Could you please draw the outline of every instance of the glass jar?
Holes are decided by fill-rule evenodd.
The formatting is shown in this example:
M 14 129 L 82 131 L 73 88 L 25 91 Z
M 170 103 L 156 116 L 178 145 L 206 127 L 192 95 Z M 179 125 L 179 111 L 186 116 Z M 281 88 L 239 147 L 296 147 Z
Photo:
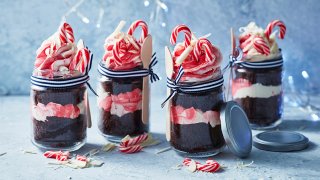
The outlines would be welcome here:
M 260 68 L 252 68 L 246 67 L 240 64 L 236 64 L 232 69 L 232 96 L 235 101 L 239 103 L 247 115 L 252 129 L 266 129 L 273 128 L 277 126 L 281 123 L 281 119 L 283 108 L 282 78 L 282 65 L 276 67 Z M 271 60 L 266 62 L 273 62 Z
M 86 85 L 83 82 L 82 84 L 70 87 L 58 88 L 46 87 L 46 88 L 35 85 L 31 85 L 31 95 L 32 123 L 33 130 L 32 139 L 33 144 L 40 148 L 54 150 L 64 150 L 73 151 L 78 149 L 84 145 L 86 140 L 86 135 L 87 121 L 90 120 L 90 115 L 88 107 L 88 101 Z M 57 80 L 65 80 L 74 79 L 74 76 L 70 76 L 70 74 L 58 74 L 54 73 L 50 78 L 38 75 L 37 77 L 54 81 Z
M 98 104 L 100 115 L 98 121 L 98 127 L 102 134 L 110 141 L 116 142 L 120 142 L 122 138 L 127 135 L 134 136 L 142 134 L 148 131 L 149 127 L 147 121 L 143 122 L 142 117 L 143 109 L 142 111 L 143 88 L 143 77 L 117 78 L 109 78 L 105 76 L 101 75 L 99 80 L 98 91 Z
M 169 141 L 171 145 L 179 154 L 189 156 L 200 157 L 211 156 L 219 153 L 224 148 L 225 143 L 221 129 L 220 116 L 220 108 L 224 101 L 223 85 L 222 85 L 213 89 L 199 93 L 187 93 L 177 92 L 176 94 L 169 103 L 169 108 L 170 116 L 169 114 L 170 127 L 169 125 L 170 134 Z

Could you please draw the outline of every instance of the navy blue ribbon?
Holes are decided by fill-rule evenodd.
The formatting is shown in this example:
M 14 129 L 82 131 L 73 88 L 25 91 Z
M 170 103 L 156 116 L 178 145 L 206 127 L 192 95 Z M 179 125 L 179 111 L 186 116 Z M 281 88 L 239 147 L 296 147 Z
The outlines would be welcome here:
M 151 84 L 152 83 L 156 81 L 160 79 L 159 78 L 157 74 L 153 72 L 153 69 L 152 69 L 158 62 L 156 59 L 155 52 L 152 56 L 152 59 L 149 65 L 149 68 L 147 69 L 142 69 L 126 71 L 114 71 L 107 68 L 105 66 L 102 62 L 100 62 L 98 68 L 98 72 L 102 75 L 112 78 L 122 78 L 139 77 L 144 77 L 150 75 Z
M 180 92 L 185 93 L 193 94 L 194 93 L 199 93 L 214 89 L 215 88 L 222 86 L 224 81 L 222 76 L 217 79 L 212 80 L 208 81 L 192 83 L 179 83 L 179 82 L 181 78 L 184 73 L 183 67 L 181 65 L 180 67 L 175 80 L 171 80 L 171 79 L 167 77 L 167 87 L 171 89 L 172 91 L 171 93 L 161 105 L 162 109 L 163 108 L 167 101 L 174 97 L 175 94 Z
M 77 77 L 73 77 L 65 79 L 50 79 L 44 78 L 37 76 L 32 75 L 31 78 L 31 84 L 34 86 L 42 88 L 57 88 L 55 89 L 62 88 L 67 88 L 79 86 L 85 83 L 86 83 L 90 90 L 97 96 L 98 96 L 91 86 L 88 81 L 89 81 L 90 78 L 88 74 L 91 68 L 92 64 L 93 54 L 91 54 L 90 60 L 86 68 L 85 72 L 86 73 L 82 75 Z M 90 50 L 89 53 L 91 53 Z
M 283 61 L 282 56 L 279 57 L 275 59 L 265 61 L 253 62 L 242 61 L 243 53 L 239 46 L 238 48 L 237 46 L 236 50 L 238 54 L 238 55 L 236 58 L 234 55 L 230 55 L 229 58 L 229 62 L 227 66 L 222 70 L 223 73 L 228 69 L 232 67 L 236 64 L 248 68 L 258 69 L 269 68 L 279 67 L 283 65 Z

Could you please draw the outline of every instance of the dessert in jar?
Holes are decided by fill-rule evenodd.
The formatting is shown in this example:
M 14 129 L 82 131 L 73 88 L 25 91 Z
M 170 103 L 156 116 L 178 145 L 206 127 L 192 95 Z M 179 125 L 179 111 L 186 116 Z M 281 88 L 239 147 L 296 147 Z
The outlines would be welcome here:
M 170 40 L 175 47 L 172 54 L 166 46 L 165 51 L 167 76 L 168 96 L 166 103 L 168 108 L 167 127 L 167 139 L 175 150 L 180 154 L 190 156 L 210 156 L 219 153 L 225 145 L 225 143 L 221 129 L 220 114 L 220 110 L 221 106 L 224 102 L 223 79 L 220 68 L 220 64 L 222 60 L 222 56 L 219 49 L 212 44 L 206 37 L 197 38 L 193 36 L 189 28 L 184 25 L 179 25 L 173 29 Z M 179 32 L 183 32 L 185 37 L 184 41 L 176 44 L 177 38 Z
M 241 105 L 247 115 L 252 128 L 255 129 L 266 129 L 275 127 L 281 123 L 281 119 L 283 103 L 282 78 L 283 70 L 283 63 L 281 51 L 278 47 L 276 40 L 276 32 L 271 33 L 275 27 L 279 26 L 279 33 L 278 38 L 283 39 L 285 35 L 286 28 L 283 22 L 278 20 L 274 20 L 268 25 L 266 29 L 259 28 L 253 21 L 245 27 L 240 28 L 239 46 L 243 53 L 243 55 L 240 63 L 235 63 L 232 69 L 232 98 Z
M 85 144 L 86 137 L 86 127 L 91 125 L 86 84 L 89 79 L 88 73 L 91 65 L 92 58 L 91 53 L 81 40 L 75 45 L 73 31 L 71 27 L 68 23 L 64 22 L 52 36 L 45 40 L 37 51 L 36 59 L 33 73 L 31 77 L 31 100 L 32 122 L 32 141 L 37 147 L 47 149 L 72 150 L 76 150 Z
M 105 53 L 98 69 L 101 75 L 99 79 L 98 92 L 98 106 L 100 114 L 98 122 L 98 127 L 102 134 L 111 141 L 118 142 L 127 135 L 134 136 L 148 132 L 149 124 L 149 74 L 152 82 L 159 78 L 152 72 L 152 66 L 156 64 L 155 56 L 152 55 L 152 39 L 150 34 L 148 34 L 148 26 L 143 20 L 138 20 L 133 22 L 126 33 L 121 31 L 126 23 L 122 20 L 116 29 L 110 36 L 106 38 L 104 47 L 105 49 Z M 141 36 L 138 40 L 133 36 L 134 30 L 139 27 L 142 29 Z

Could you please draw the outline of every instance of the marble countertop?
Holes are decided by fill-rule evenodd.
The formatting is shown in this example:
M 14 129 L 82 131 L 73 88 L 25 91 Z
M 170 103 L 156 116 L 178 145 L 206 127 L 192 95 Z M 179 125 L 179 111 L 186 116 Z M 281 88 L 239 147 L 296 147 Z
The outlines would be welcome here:
M 154 136 L 162 142 L 159 145 L 145 148 L 142 152 L 128 155 L 116 151 L 105 153 L 96 154 L 97 159 L 104 161 L 104 165 L 99 167 L 80 169 L 73 169 L 68 167 L 58 168 L 54 165 L 48 165 L 49 160 L 43 157 L 42 153 L 35 148 L 30 141 L 31 125 L 29 101 L 29 97 L 25 96 L 5 96 L 0 98 L 0 117 L 1 127 L 0 134 L 0 179 L 109 179 L 113 178 L 120 179 L 163 179 L 165 178 L 174 179 L 215 178 L 224 179 L 317 179 L 320 175 L 320 132 L 320 122 L 310 121 L 303 120 L 303 116 L 298 110 L 291 108 L 285 108 L 285 120 L 277 129 L 295 131 L 302 133 L 310 139 L 309 147 L 303 151 L 284 153 L 263 151 L 253 147 L 251 155 L 246 159 L 240 159 L 231 154 L 227 148 L 221 153 L 213 158 L 223 166 L 223 170 L 213 174 L 200 172 L 192 173 L 184 169 L 178 170 L 174 169 L 175 166 L 182 163 L 183 157 L 178 156 L 175 152 L 171 150 L 160 154 L 155 154 L 159 150 L 170 146 L 165 139 L 165 119 L 163 118 L 164 110 L 160 108 L 161 98 L 153 98 L 152 104 L 158 104 L 152 107 L 150 129 Z M 93 123 L 93 127 L 88 130 L 87 145 L 74 153 L 83 154 L 95 148 L 99 148 L 108 142 L 99 134 L 96 124 L 97 116 L 97 111 L 95 103 L 95 97 L 91 96 L 91 108 Z M 248 168 L 241 165 L 253 162 Z M 38 153 L 36 154 L 24 153 L 24 151 L 30 151 Z M 199 161 L 204 161 L 207 159 L 199 159 Z M 253 131 L 254 135 L 259 131 Z

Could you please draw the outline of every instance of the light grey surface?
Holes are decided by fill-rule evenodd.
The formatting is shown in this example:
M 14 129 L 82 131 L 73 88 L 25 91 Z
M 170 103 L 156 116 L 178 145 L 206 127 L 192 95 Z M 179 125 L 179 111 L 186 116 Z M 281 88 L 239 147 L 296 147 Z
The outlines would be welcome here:
M 185 170 L 175 170 L 170 168 L 182 163 L 183 158 L 170 151 L 157 155 L 154 153 L 158 150 L 169 146 L 165 139 L 164 133 L 165 129 L 164 111 L 160 108 L 160 103 L 162 99 L 154 98 L 152 104 L 151 130 L 162 142 L 159 146 L 145 148 L 141 153 L 128 155 L 117 152 L 118 151 L 100 154 L 96 157 L 106 162 L 102 167 L 83 169 L 60 168 L 55 170 L 47 164 L 51 160 L 45 159 L 39 151 L 38 154 L 24 154 L 21 150 L 35 150 L 30 141 L 30 126 L 29 97 L 23 96 L 13 96 L 9 97 L 0 97 L 0 120 L 1 124 L 0 139 L 0 154 L 6 151 L 6 155 L 0 156 L 0 179 L 68 179 L 70 176 L 73 179 L 110 179 L 114 178 L 121 179 L 191 179 L 195 178 L 208 179 L 256 179 L 260 178 L 269 179 L 317 179 L 320 175 L 319 167 L 320 161 L 320 148 L 319 150 L 320 138 L 319 134 L 320 128 L 320 122 L 313 122 L 301 120 L 302 114 L 295 109 L 286 108 L 286 118 L 292 119 L 284 122 L 279 128 L 281 130 L 292 130 L 300 132 L 309 138 L 311 142 L 308 148 L 304 151 L 287 153 L 267 152 L 254 148 L 249 158 L 245 159 L 239 159 L 234 156 L 227 150 L 213 158 L 224 166 L 224 170 L 214 174 L 204 173 L 191 173 Z M 96 127 L 96 122 L 94 122 L 93 128 L 89 129 L 87 143 L 82 149 L 76 152 L 81 154 L 105 144 L 107 141 L 100 136 Z M 93 119 L 97 120 L 97 111 L 95 103 L 95 97 L 90 97 Z M 239 164 L 243 162 L 247 164 L 254 160 L 254 163 L 248 167 L 240 167 Z M 206 159 L 199 159 L 203 162 Z M 254 130 L 254 134 L 258 133 Z

